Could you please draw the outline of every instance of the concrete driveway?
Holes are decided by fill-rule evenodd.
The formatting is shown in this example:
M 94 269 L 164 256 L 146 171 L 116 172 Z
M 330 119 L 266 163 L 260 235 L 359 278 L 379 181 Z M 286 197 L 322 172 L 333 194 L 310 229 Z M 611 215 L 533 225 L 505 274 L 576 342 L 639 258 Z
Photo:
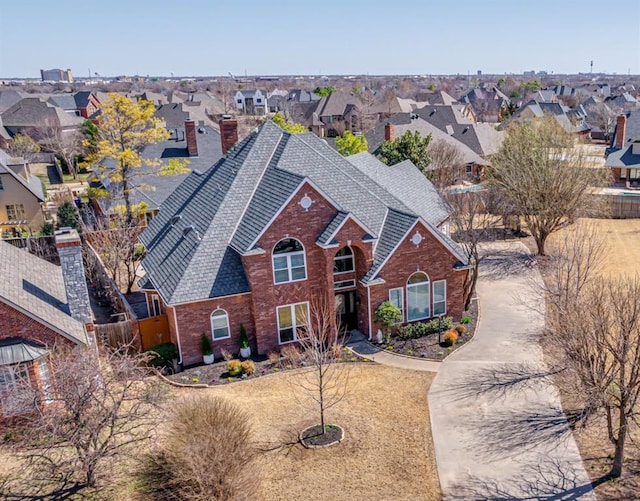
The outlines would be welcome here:
M 532 265 L 526 248 L 518 242 L 488 244 L 484 250 L 487 257 L 482 267 L 478 288 L 480 303 L 480 319 L 474 340 L 444 361 L 429 391 L 429 404 L 438 471 L 444 499 L 489 500 L 596 500 L 589 479 L 562 410 L 558 393 L 550 379 L 535 335 L 543 325 L 543 314 L 523 305 L 541 305 L 533 290 L 530 282 L 541 279 L 537 268 Z

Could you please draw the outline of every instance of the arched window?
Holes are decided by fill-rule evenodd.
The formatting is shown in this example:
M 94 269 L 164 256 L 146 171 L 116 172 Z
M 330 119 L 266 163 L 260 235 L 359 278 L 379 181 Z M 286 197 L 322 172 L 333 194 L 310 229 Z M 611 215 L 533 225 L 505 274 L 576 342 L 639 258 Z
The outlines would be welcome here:
M 221 309 L 216 309 L 211 315 L 211 322 L 212 336 L 214 340 L 226 338 L 230 337 L 230 333 L 228 316 L 226 312 Z
M 339 250 L 336 254 L 334 258 L 334 268 L 333 273 L 337 274 L 355 271 L 354 270 L 354 263 L 353 252 L 351 248 L 346 246 Z
M 273 249 L 273 260 L 274 280 L 275 284 L 304 280 L 306 279 L 305 255 L 303 246 L 297 239 L 287 238 L 278 242 Z
M 409 279 L 406 286 L 407 292 L 407 322 L 430 318 L 430 288 L 428 276 L 422 272 L 415 272 Z

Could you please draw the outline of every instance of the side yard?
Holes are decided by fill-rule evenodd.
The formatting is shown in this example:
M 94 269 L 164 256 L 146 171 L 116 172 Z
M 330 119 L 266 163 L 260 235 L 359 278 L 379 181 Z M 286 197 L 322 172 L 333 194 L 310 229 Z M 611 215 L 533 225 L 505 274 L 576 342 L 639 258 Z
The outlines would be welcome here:
M 298 371 L 289 371 L 230 384 L 200 389 L 168 387 L 170 401 L 192 392 L 205 392 L 230 399 L 249 414 L 253 429 L 252 439 L 259 451 L 256 472 L 262 480 L 256 499 L 266 500 L 293 499 L 317 500 L 332 499 L 416 499 L 429 501 L 441 499 L 430 427 L 427 393 L 434 374 L 392 368 L 373 364 L 341 364 L 341 370 L 349 370 L 350 389 L 346 398 L 327 413 L 328 422 L 340 424 L 345 429 L 345 439 L 339 444 L 326 449 L 308 450 L 297 443 L 298 432 L 317 421 L 316 412 L 305 411 L 298 401 L 299 389 L 292 385 Z M 132 473 L 137 469 L 136 459 L 114 461 L 111 475 L 102 478 L 103 492 L 80 492 L 65 499 L 120 499 L 124 501 L 144 501 L 144 497 L 138 492 Z M 30 480 L 20 471 L 12 467 L 18 464 L 7 444 L 0 446 L 0 475 L 24 475 L 23 484 L 28 487 Z M 136 451 L 136 458 L 144 457 L 144 448 Z

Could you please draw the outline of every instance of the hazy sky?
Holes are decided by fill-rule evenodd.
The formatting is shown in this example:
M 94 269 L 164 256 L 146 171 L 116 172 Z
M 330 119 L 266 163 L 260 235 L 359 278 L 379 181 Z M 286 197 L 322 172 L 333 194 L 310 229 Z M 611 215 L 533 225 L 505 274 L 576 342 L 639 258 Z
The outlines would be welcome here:
M 640 0 L 540 0 L 533 2 L 521 0 L 313 0 L 235 0 L 0 0 L 0 77 L 39 77 L 40 68 L 71 68 L 75 76 L 102 75 L 217 75 L 322 74 L 403 74 L 500 73 L 520 73 L 525 70 L 544 70 L 555 73 L 589 72 L 589 61 L 594 60 L 593 72 L 640 73 Z

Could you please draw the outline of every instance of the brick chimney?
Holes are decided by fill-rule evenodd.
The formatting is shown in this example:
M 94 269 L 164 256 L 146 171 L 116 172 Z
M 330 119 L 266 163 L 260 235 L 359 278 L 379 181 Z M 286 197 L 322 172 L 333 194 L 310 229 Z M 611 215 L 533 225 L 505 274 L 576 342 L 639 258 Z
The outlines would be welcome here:
M 187 144 L 187 148 L 189 156 L 198 156 L 198 152 L 196 132 L 195 122 L 192 120 L 186 120 L 184 123 L 185 131 L 185 135 Z
M 615 148 L 623 148 L 624 146 L 626 131 L 626 123 L 627 119 L 625 114 L 622 114 L 617 117 L 616 133 L 615 140 Z
M 236 119 L 232 119 L 230 115 L 223 115 L 222 119 L 219 121 L 222 149 L 223 156 L 238 142 L 238 124 Z
M 72 317 L 86 325 L 93 323 L 88 290 L 86 282 L 82 253 L 82 246 L 80 238 L 76 230 L 71 228 L 62 228 L 55 232 L 55 243 L 60 259 L 64 284 L 66 293 L 69 310 Z
M 394 125 L 390 123 L 387 123 L 384 128 L 384 133 L 385 141 L 394 141 L 395 139 L 395 134 Z

